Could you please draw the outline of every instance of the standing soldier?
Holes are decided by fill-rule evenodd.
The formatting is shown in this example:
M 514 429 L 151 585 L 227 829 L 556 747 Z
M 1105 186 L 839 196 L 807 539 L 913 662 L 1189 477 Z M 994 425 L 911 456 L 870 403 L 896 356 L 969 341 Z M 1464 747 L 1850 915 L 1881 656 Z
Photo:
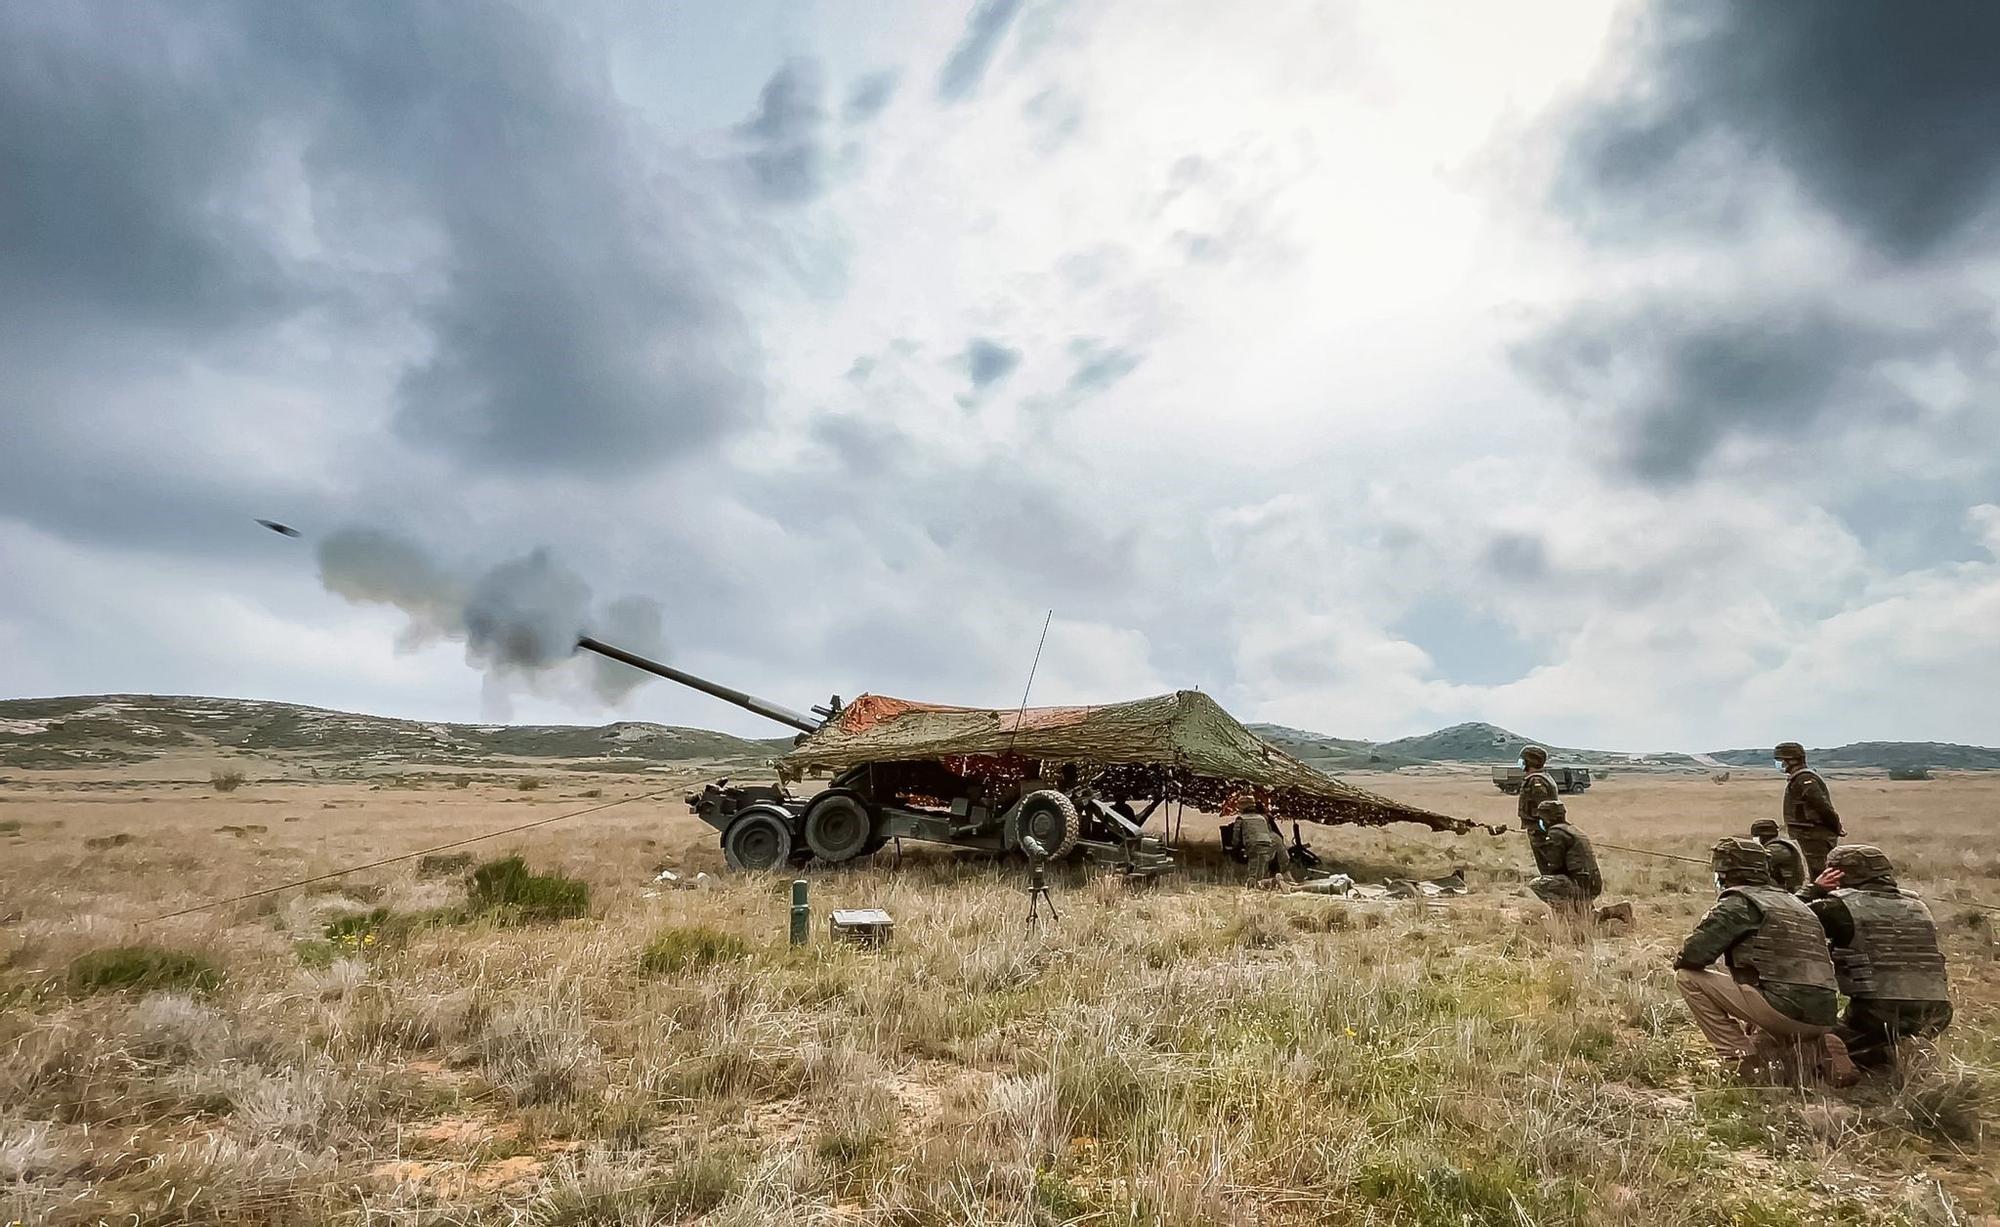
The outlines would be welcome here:
M 1519 762 L 1525 773 L 1517 803 L 1517 816 L 1521 827 L 1527 832 L 1538 876 L 1552 873 L 1544 846 L 1544 837 L 1538 819 L 1538 808 L 1544 801 L 1558 801 L 1558 788 L 1554 777 L 1545 770 L 1547 751 L 1536 745 L 1526 745 L 1520 752 Z
M 1840 987 L 1850 998 L 1840 1031 L 1856 1064 L 1878 1068 L 1894 1064 L 1899 1039 L 1932 1036 L 1948 1026 L 1952 1018 L 1945 962 L 1931 913 L 1919 897 L 1898 887 L 1890 860 L 1875 846 L 1842 844 L 1828 855 L 1825 872 L 1798 893 L 1819 919 L 1832 946 Z
M 1799 846 L 1805 858 L 1808 875 L 1815 878 L 1823 871 L 1827 854 L 1844 834 L 1839 816 L 1831 801 L 1827 784 L 1821 776 L 1807 767 L 1805 750 L 1798 742 L 1782 742 L 1774 748 L 1774 762 L 1789 776 L 1784 794 L 1782 816 L 1788 834 Z
M 1817 1062 L 1823 1052 L 1839 1076 L 1850 1070 L 1843 1051 L 1831 1044 L 1814 1043 L 1832 1032 L 1837 1012 L 1836 975 L 1820 923 L 1800 899 L 1770 884 L 1769 857 L 1764 847 L 1752 839 L 1726 838 L 1713 845 L 1711 859 L 1721 896 L 1684 944 L 1675 962 L 1677 985 L 1695 1021 L 1723 1059 L 1735 1059 L 1745 1075 L 1793 1045 Z M 1710 967 L 1719 957 L 1727 964 L 1727 973 Z
M 1749 832 L 1765 848 L 1770 859 L 1772 882 L 1782 889 L 1797 892 L 1809 881 L 1805 857 L 1798 843 L 1782 834 L 1778 822 L 1768 819 L 1760 819 L 1753 822 Z
M 1602 877 L 1591 842 L 1585 834 L 1567 823 L 1566 806 L 1559 800 L 1545 800 L 1537 805 L 1537 820 L 1543 873 L 1529 882 L 1529 889 L 1544 902 L 1567 924 L 1580 929 L 1590 912 L 1591 904 L 1602 892 Z

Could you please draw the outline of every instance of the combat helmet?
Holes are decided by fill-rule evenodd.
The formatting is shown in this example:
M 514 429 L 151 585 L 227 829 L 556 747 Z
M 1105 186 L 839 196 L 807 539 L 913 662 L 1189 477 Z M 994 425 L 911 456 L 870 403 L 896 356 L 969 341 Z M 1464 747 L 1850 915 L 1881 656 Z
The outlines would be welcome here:
M 1749 838 L 1728 837 L 1718 841 L 1711 847 L 1711 869 L 1720 878 L 1725 886 L 1747 886 L 1768 885 L 1770 881 L 1770 864 L 1769 853 L 1757 840 Z
M 1538 769 L 1547 762 L 1548 752 L 1543 747 L 1533 744 L 1527 744 L 1520 750 L 1520 759 L 1531 769 Z
M 1842 845 L 1829 850 L 1824 867 L 1842 871 L 1842 886 L 1882 885 L 1895 888 L 1896 880 L 1891 860 L 1878 847 L 1870 845 Z
M 1782 833 L 1779 823 L 1772 819 L 1764 818 L 1753 821 L 1750 828 L 1751 836 L 1760 840 L 1766 840 L 1778 837 Z
M 1553 824 L 1566 820 L 1566 806 L 1564 802 L 1554 799 L 1548 799 L 1538 803 L 1535 810 L 1536 816 L 1543 822 Z

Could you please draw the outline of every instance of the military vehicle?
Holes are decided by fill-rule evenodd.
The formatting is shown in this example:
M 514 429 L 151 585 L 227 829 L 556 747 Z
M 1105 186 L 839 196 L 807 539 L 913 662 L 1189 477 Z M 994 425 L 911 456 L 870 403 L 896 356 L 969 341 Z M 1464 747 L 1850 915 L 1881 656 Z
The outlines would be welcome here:
M 871 855 L 893 840 L 913 840 L 1046 860 L 1081 857 L 1125 874 L 1150 877 L 1174 866 L 1165 817 L 1191 808 L 1216 814 L 1230 801 L 1251 802 L 1273 818 L 1328 823 L 1416 822 L 1461 834 L 1481 826 L 1382 797 L 1326 776 L 1254 736 L 1204 693 L 1188 690 L 1110 705 L 1004 709 L 957 708 L 868 694 L 843 705 L 838 696 L 806 715 L 585 636 L 578 647 L 701 691 L 799 731 L 791 750 L 776 760 L 776 784 L 709 783 L 684 799 L 694 813 L 717 831 L 725 859 L 735 870 L 773 870 L 814 861 L 836 865 Z M 809 793 L 792 790 L 808 776 L 828 779 Z M 1157 813 L 1159 833 L 1145 829 Z
M 1543 770 L 1554 778 L 1559 793 L 1566 794 L 1580 793 L 1589 790 L 1593 778 L 1590 768 L 1569 766 L 1546 766 Z M 1492 768 L 1493 782 L 1498 789 L 1508 795 L 1519 795 L 1527 772 L 1517 764 Z

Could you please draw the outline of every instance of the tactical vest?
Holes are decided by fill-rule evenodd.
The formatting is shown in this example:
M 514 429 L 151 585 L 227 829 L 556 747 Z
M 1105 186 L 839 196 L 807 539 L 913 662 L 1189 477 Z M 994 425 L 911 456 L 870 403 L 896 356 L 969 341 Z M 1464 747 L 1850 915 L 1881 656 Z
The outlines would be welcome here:
M 1583 886 L 1592 897 L 1602 892 L 1601 872 L 1588 837 L 1568 824 L 1563 824 L 1549 831 L 1550 844 L 1561 847 L 1561 860 L 1551 865 L 1551 872 L 1565 874 Z
M 1521 825 L 1533 829 L 1536 823 L 1535 807 L 1542 800 L 1559 798 L 1559 789 L 1553 776 L 1545 770 L 1527 773 L 1524 777 L 1517 805 L 1517 814 Z M 1533 796 L 1529 784 L 1538 779 L 1547 785 L 1547 796 Z
M 1777 885 L 1789 890 L 1796 889 L 1806 883 L 1808 867 L 1802 850 L 1795 840 L 1784 837 L 1775 837 L 1766 846 L 1766 851 L 1772 863 L 1772 878 Z
M 1900 893 L 1892 895 L 1846 888 L 1832 892 L 1846 907 L 1855 925 L 1851 946 L 1833 951 L 1842 990 L 1851 997 L 1909 1001 L 1944 1001 L 1950 999 L 1945 964 L 1932 916 L 1920 898 Z
M 1819 816 L 1808 811 L 1803 803 L 1807 781 L 1817 782 L 1830 799 L 1830 791 L 1824 779 L 1808 767 L 1789 777 L 1783 802 L 1783 815 L 1785 826 L 1794 829 L 1804 828 L 1813 829 L 1822 829 L 1822 822 Z
M 1725 960 L 1739 981 L 1757 983 L 1779 982 L 1791 985 L 1835 989 L 1836 977 L 1823 927 L 1808 906 L 1789 893 L 1768 885 L 1728 887 L 1722 894 L 1738 894 L 1752 901 L 1763 915 L 1759 929 L 1739 941 L 1725 953 Z

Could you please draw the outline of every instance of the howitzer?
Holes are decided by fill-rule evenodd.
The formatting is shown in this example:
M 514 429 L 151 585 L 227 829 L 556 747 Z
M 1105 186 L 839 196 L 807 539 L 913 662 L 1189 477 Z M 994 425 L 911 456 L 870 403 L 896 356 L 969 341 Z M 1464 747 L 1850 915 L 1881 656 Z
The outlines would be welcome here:
M 1165 805 L 1222 813 L 1226 802 L 1252 789 L 1262 812 L 1296 822 L 1379 824 L 1415 820 L 1438 830 L 1467 831 L 1476 825 L 1382 797 L 1331 778 L 1259 739 L 1202 692 L 1190 690 L 1106 705 L 1005 710 L 944 706 L 866 694 L 843 706 L 838 696 L 806 715 L 585 636 L 577 646 L 700 691 L 799 731 L 791 750 L 777 760 L 779 783 L 731 786 L 725 779 L 685 796 L 691 811 L 719 832 L 722 850 L 732 869 L 771 870 L 815 859 L 834 865 L 872 854 L 892 840 L 910 839 L 1047 861 L 1081 855 L 1119 872 L 1146 877 L 1173 867 L 1165 841 L 1142 828 Z M 810 797 L 794 796 L 786 785 L 812 775 L 832 778 Z
M 1040 779 L 1040 764 L 1008 754 L 959 763 L 959 772 L 920 757 L 856 764 L 836 773 L 828 786 L 807 799 L 792 795 L 784 785 L 730 785 L 726 779 L 684 797 L 692 812 L 719 831 L 723 853 L 732 869 L 767 870 L 817 859 L 838 864 L 875 852 L 892 840 L 905 838 L 995 852 L 1016 851 L 1041 860 L 1082 852 L 1131 872 L 1148 874 L 1172 867 L 1162 841 L 1140 832 L 1127 805 L 1108 806 L 1067 767 L 1060 781 Z M 800 731 L 795 743 L 803 745 L 844 711 L 837 694 L 810 716 L 587 636 L 579 636 L 577 647 L 681 684 Z

